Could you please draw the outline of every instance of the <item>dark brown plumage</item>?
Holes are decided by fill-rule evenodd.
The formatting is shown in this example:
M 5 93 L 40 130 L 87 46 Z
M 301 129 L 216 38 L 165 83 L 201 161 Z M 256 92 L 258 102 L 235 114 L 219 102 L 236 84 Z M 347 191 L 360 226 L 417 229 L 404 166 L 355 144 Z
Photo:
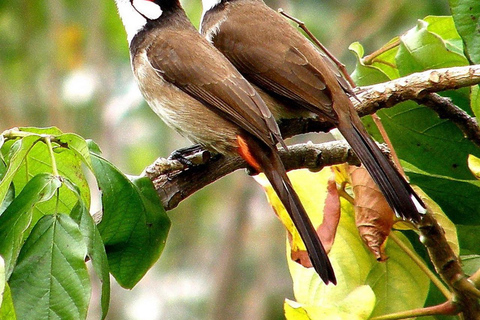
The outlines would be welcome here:
M 335 125 L 349 143 L 385 196 L 389 204 L 399 216 L 418 222 L 425 211 L 424 204 L 397 170 L 381 152 L 365 129 L 348 96 L 351 90 L 341 73 L 326 55 L 313 46 L 306 38 L 277 13 L 264 4 L 263 0 L 204 0 L 207 10 L 202 18 L 201 31 L 236 67 L 248 80 L 263 90 L 259 92 L 267 102 L 277 99 L 278 103 L 270 102 L 269 107 L 276 118 L 292 117 L 292 113 L 303 116 L 307 112 L 313 113 Z
M 288 178 L 275 144 L 280 143 L 285 146 L 274 118 L 260 96 L 227 59 L 198 33 L 191 24 L 177 0 L 158 0 L 154 2 L 162 9 L 150 11 L 152 3 L 147 0 L 136 0 L 147 2 L 147 13 L 136 7 L 128 0 L 116 0 L 130 39 L 130 48 L 133 70 L 140 88 L 145 98 L 154 111 L 168 124 L 193 141 L 224 155 L 240 155 L 254 168 L 265 173 L 294 222 L 306 246 L 315 269 L 326 283 L 336 282 L 333 269 L 318 236 Z M 137 24 L 133 27 L 127 26 L 129 16 L 136 13 L 140 14 L 133 19 Z M 145 24 L 141 24 L 143 17 Z M 155 17 L 153 20 L 146 17 Z

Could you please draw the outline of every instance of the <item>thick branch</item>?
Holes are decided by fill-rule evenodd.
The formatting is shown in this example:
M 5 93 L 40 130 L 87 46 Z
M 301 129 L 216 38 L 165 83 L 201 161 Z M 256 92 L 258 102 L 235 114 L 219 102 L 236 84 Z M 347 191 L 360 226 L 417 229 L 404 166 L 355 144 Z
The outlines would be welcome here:
M 432 70 L 414 74 L 384 83 L 366 87 L 357 88 L 357 100 L 352 98 L 361 117 L 373 113 L 382 108 L 391 107 L 400 102 L 411 99 L 423 103 L 439 114 L 440 118 L 446 118 L 457 124 L 467 137 L 480 146 L 480 132 L 476 120 L 454 105 L 447 99 L 431 93 L 474 85 L 480 83 L 480 65 L 460 67 Z M 197 154 L 192 162 L 203 164 L 184 170 L 184 166 L 177 161 L 160 158 L 145 170 L 145 175 L 152 179 L 166 209 L 171 209 L 177 206 L 179 202 L 208 184 L 238 169 L 246 167 L 246 163 L 240 158 L 225 158 L 220 156 L 205 162 L 204 154 Z M 312 170 L 319 170 L 324 166 L 347 162 L 358 165 L 358 161 L 354 156 L 347 144 L 336 142 L 323 145 L 315 145 L 309 144 L 290 147 L 290 153 L 282 152 L 282 157 L 288 170 L 303 168 L 308 168 Z M 292 119 L 280 121 L 280 127 L 285 138 L 302 133 L 328 131 L 333 128 L 331 124 L 313 119 Z
M 430 108 L 442 118 L 449 119 L 461 129 L 464 135 L 480 146 L 480 130 L 477 121 L 462 110 L 451 103 L 447 103 L 447 99 L 431 94 L 437 92 L 475 85 L 480 83 L 480 65 L 447 68 L 425 71 L 375 85 L 355 88 L 357 99 L 351 98 L 360 116 L 366 116 L 384 108 L 389 108 L 403 101 L 414 100 L 425 105 Z M 280 121 L 279 125 L 285 138 L 308 132 L 327 132 L 333 128 L 333 124 L 312 119 L 292 119 Z
M 168 210 L 175 208 L 181 201 L 195 192 L 209 184 L 234 171 L 243 168 L 247 168 L 247 163 L 239 157 L 226 158 L 220 155 L 205 159 L 204 153 L 198 152 L 187 159 L 196 164 L 184 170 L 184 166 L 179 161 L 160 158 L 156 160 L 154 164 L 146 168 L 144 174 L 152 180 L 164 206 Z M 280 150 L 280 154 L 287 170 L 305 168 L 315 171 L 321 170 L 324 166 L 328 166 L 347 162 L 354 165 L 359 165 L 358 160 L 346 142 L 336 141 L 317 145 L 311 143 L 289 146 L 289 151 Z M 383 148 L 385 153 L 389 153 L 387 149 Z
M 417 100 L 417 102 L 426 106 L 438 114 L 441 119 L 448 119 L 458 127 L 462 131 L 466 138 L 470 140 L 480 148 L 480 129 L 476 118 L 471 117 L 463 110 L 458 107 L 448 98 L 446 98 L 434 93 L 429 93 L 424 97 Z

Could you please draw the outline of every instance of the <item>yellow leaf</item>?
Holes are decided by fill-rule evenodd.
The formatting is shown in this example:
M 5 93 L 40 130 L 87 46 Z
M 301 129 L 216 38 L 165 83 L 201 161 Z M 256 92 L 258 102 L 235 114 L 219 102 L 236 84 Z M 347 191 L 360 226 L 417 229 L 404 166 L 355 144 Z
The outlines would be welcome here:
M 476 157 L 473 155 L 469 155 L 468 160 L 468 166 L 471 171 L 475 176 L 478 179 L 480 179 L 480 158 Z
M 342 301 L 332 301 L 330 305 L 321 306 L 307 305 L 286 299 L 284 304 L 285 314 L 287 320 L 355 320 L 363 320 L 368 319 L 374 308 L 376 299 L 372 290 L 369 286 L 365 285 L 357 288 L 353 291 Z
M 323 210 L 327 194 L 327 186 L 328 180 L 331 176 L 331 171 L 324 169 L 317 173 L 313 173 L 305 169 L 303 170 L 297 170 L 293 171 L 288 174 L 296 191 L 310 218 L 315 229 L 323 222 Z M 264 175 L 260 174 L 254 178 L 265 190 L 268 200 L 270 204 L 285 227 L 292 237 L 292 251 L 306 250 L 298 232 L 294 226 L 292 221 L 270 184 Z

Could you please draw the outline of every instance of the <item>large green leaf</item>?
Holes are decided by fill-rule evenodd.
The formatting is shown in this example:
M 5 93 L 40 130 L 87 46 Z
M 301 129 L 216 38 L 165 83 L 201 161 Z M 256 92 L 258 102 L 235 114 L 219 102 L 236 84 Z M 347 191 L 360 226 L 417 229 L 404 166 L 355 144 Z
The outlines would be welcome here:
M 451 32 L 453 26 L 453 22 L 450 17 L 430 17 L 430 20 L 419 20 L 416 27 L 410 30 L 401 36 L 399 49 L 396 56 L 397 65 L 400 75 L 407 75 L 412 73 L 431 69 L 467 65 L 468 61 L 462 54 L 453 50 L 454 46 L 454 38 Z M 434 32 L 440 32 L 443 30 L 445 34 L 439 34 Z M 428 28 L 433 24 L 432 31 Z M 450 42 L 445 41 L 450 39 Z
M 0 305 L 2 304 L 4 291 L 5 291 L 6 278 L 5 273 L 5 264 L 4 260 L 2 256 L 0 256 Z
M 480 2 L 477 0 L 449 0 L 449 2 L 456 28 L 462 37 L 466 47 L 465 52 L 471 61 L 476 64 L 480 63 Z
M 375 309 L 372 316 L 376 316 L 423 307 L 428 294 L 430 281 L 426 275 L 400 247 L 390 239 L 387 239 L 386 253 L 390 258 L 384 262 L 378 263 L 371 270 L 366 282 L 371 286 L 377 298 Z M 413 250 L 407 239 L 399 232 L 395 232 L 397 237 Z
M 455 224 L 476 225 L 480 225 L 480 207 L 478 204 L 478 197 L 480 185 L 480 181 L 476 180 L 467 180 L 457 179 L 446 176 L 431 174 L 421 170 L 410 164 L 401 162 L 413 184 L 417 185 L 431 197 L 442 209 Z
M 62 134 L 55 137 L 55 141 L 59 143 L 62 148 L 66 148 L 74 152 L 82 161 L 89 169 L 93 170 L 91 162 L 89 149 L 86 140 L 78 135 L 71 133 L 65 133 L 67 134 Z
M 2 152 L 5 156 L 6 162 L 3 179 L 0 185 L 0 196 L 8 186 L 6 195 L 11 195 L 20 192 L 32 177 L 45 172 L 54 173 L 53 161 L 54 161 L 59 175 L 70 180 L 80 188 L 82 199 L 88 208 L 90 200 L 90 190 L 83 172 L 82 162 L 91 167 L 86 141 L 82 138 L 74 134 L 63 134 L 58 128 L 19 128 L 6 131 L 7 140 L 2 148 Z M 34 207 L 31 226 L 33 226 L 42 216 L 60 211 L 69 213 L 78 200 L 72 191 L 65 187 L 61 187 L 57 198 L 53 201 L 38 202 Z M 2 208 L 6 206 L 10 200 L 8 197 L 6 202 L 2 203 Z M 52 150 L 47 143 L 48 138 L 51 142 Z
M 480 255 L 480 247 L 478 241 L 478 236 L 480 233 L 480 223 L 477 223 L 477 225 L 465 225 L 457 224 L 457 231 L 462 255 Z
M 338 319 L 365 319 L 370 315 L 375 305 L 375 314 L 384 314 L 390 312 L 420 307 L 424 304 L 428 294 L 429 280 L 416 264 L 393 241 L 389 240 L 385 249 L 389 259 L 385 262 L 377 262 L 363 243 L 356 227 L 353 206 L 345 200 L 341 201 L 341 215 L 334 243 L 329 254 L 338 282 L 337 286 L 325 285 L 316 273 L 313 268 L 305 268 L 288 258 L 288 264 L 293 281 L 294 287 L 295 302 L 287 301 L 285 305 L 286 314 L 289 319 L 327 319 L 334 314 L 343 315 Z M 317 173 L 312 173 L 306 170 L 297 170 L 289 173 L 290 178 L 314 224 L 318 225 L 317 221 L 322 219 L 323 211 L 322 204 L 327 202 L 327 182 L 331 176 L 331 168 L 326 168 Z M 277 205 L 278 198 L 271 193 L 267 186 L 267 194 L 279 217 L 283 215 L 282 208 Z M 408 240 L 398 232 L 398 236 L 407 246 L 411 247 Z M 365 308 L 358 308 L 358 304 Z
M 9 278 L 14 267 L 24 239 L 24 233 L 30 224 L 32 216 L 32 208 L 39 202 L 46 201 L 50 199 L 60 187 L 61 183 L 58 178 L 48 174 L 39 174 L 30 180 L 20 193 L 8 207 L 0 217 L 0 254 L 4 257 L 6 265 L 6 277 Z
M 65 179 L 64 182 L 70 190 L 71 190 L 76 194 L 78 201 L 76 206 L 72 210 L 70 215 L 77 223 L 83 236 L 85 242 L 87 246 L 87 254 L 91 261 L 95 271 L 102 284 L 102 294 L 101 298 L 102 316 L 103 320 L 106 316 L 109 308 L 110 298 L 110 281 L 108 260 L 103 242 L 99 231 L 80 195 L 78 187 L 71 183 L 69 180 Z
M 91 290 L 88 272 L 86 267 L 85 260 L 87 249 L 78 226 L 70 217 L 64 214 L 43 216 L 35 226 L 26 241 L 20 253 L 17 265 L 12 274 L 10 281 L 11 290 L 17 316 L 21 319 L 85 319 L 89 303 Z
M 168 217 L 165 212 L 150 180 L 146 178 L 136 178 L 131 181 L 110 163 L 96 154 L 92 154 L 92 161 L 95 175 L 102 193 L 103 212 L 102 221 L 97 225 L 106 248 L 111 273 L 122 287 L 131 288 L 137 283 L 158 259 L 164 247 L 170 224 Z
M 20 167 L 24 162 L 27 155 L 30 150 L 40 138 L 37 136 L 30 136 L 22 139 L 18 140 L 13 143 L 7 143 L 3 144 L 1 150 L 6 162 L 7 169 L 4 173 L 0 182 L 0 204 L 4 200 L 13 179 Z
M 5 320 L 15 320 L 17 319 L 15 311 L 11 294 L 10 286 L 6 282 L 5 287 L 5 288 L 2 294 L 3 298 L 0 309 L 0 319 Z
M 432 197 L 455 223 L 469 221 L 469 224 L 477 223 L 480 215 L 480 209 L 475 200 L 479 185 L 475 182 L 467 164 L 468 154 L 480 155 L 478 148 L 470 142 L 456 126 L 447 120 L 441 119 L 431 110 L 412 102 L 405 102 L 388 109 L 377 111 L 399 157 L 415 167 L 414 172 L 408 172 L 411 181 L 418 185 Z M 435 17 L 431 16 L 419 21 L 416 27 L 410 30 L 400 37 L 398 46 L 393 46 L 372 60 L 372 65 L 365 67 L 360 61 L 354 74 L 355 80 L 362 81 L 375 78 L 371 73 L 394 75 L 390 68 L 397 68 L 400 76 L 428 69 L 453 66 L 466 65 L 468 60 L 462 55 L 462 40 L 456 31 L 451 17 Z M 446 93 L 453 99 L 455 104 L 470 114 L 473 113 L 469 102 L 470 91 L 465 88 Z M 381 137 L 368 116 L 365 121 L 367 127 L 378 141 Z M 363 52 L 357 47 L 356 52 L 358 59 L 362 58 Z M 395 53 L 395 61 L 392 61 L 392 53 Z M 361 85 L 372 84 L 360 82 Z
M 82 158 L 78 156 L 76 151 L 53 144 L 54 156 L 59 175 L 67 178 L 80 188 L 83 200 L 86 204 L 90 204 L 90 192 L 88 184 L 83 173 L 82 162 Z M 44 143 L 37 143 L 29 152 L 26 158 L 26 163 L 20 167 L 14 181 L 16 190 L 21 190 L 31 177 L 39 173 L 48 172 L 52 173 L 53 168 L 48 146 Z M 63 212 L 69 212 L 76 203 L 76 196 L 65 188 L 65 193 L 60 195 L 59 202 L 53 206 L 46 204 L 37 208 L 42 215 L 54 212 L 55 208 Z
M 371 288 L 365 285 L 357 288 L 349 294 L 346 298 L 341 301 L 332 301 L 331 306 L 321 306 L 323 307 L 305 305 L 286 299 L 284 306 L 286 319 L 291 320 L 345 320 L 358 320 L 369 319 L 375 304 L 375 295 Z

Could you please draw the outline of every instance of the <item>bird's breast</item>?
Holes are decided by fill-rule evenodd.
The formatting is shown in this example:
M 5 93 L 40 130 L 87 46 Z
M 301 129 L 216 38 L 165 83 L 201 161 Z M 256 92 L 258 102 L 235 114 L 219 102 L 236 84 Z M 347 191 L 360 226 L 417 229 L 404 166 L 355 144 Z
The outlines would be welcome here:
M 207 106 L 164 78 L 162 75 L 162 70 L 155 70 L 149 62 L 145 51 L 141 51 L 133 58 L 133 69 L 139 88 L 150 107 L 165 123 L 195 143 L 199 143 L 210 149 L 223 154 L 231 152 L 236 145 L 236 138 L 240 131 L 237 127 Z

